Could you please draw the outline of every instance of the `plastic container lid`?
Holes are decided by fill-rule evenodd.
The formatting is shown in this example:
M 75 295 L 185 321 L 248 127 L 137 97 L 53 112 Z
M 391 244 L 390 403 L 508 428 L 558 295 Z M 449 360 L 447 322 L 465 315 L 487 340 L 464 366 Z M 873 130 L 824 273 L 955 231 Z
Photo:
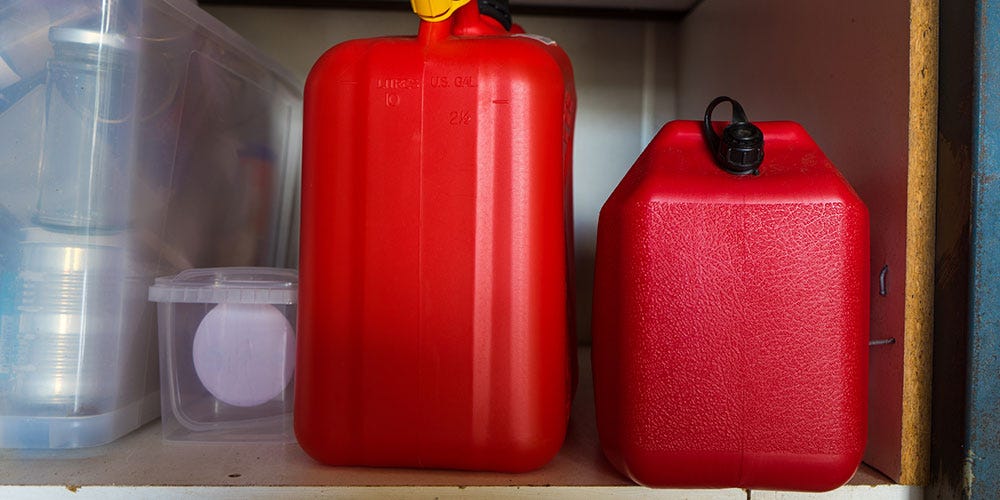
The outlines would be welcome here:
M 46 244 L 71 247 L 75 246 L 124 248 L 129 242 L 126 233 L 112 233 L 104 234 L 97 232 L 90 233 L 84 232 L 59 231 L 40 227 L 34 226 L 23 229 L 23 244 Z
M 224 268 L 189 269 L 171 277 L 157 278 L 149 290 L 149 300 L 153 302 L 180 303 L 282 304 L 297 304 L 298 275 L 296 270 L 276 268 L 242 267 Z
M 50 40 L 54 43 L 66 43 L 99 46 L 128 51 L 137 51 L 136 41 L 118 33 L 106 33 L 98 31 L 81 28 L 56 27 L 51 29 L 49 35 Z

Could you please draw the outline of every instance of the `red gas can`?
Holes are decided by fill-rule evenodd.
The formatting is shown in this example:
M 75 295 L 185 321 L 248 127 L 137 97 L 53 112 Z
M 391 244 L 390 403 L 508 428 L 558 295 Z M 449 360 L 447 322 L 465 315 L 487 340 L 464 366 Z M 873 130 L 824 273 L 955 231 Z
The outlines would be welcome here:
M 867 208 L 805 131 L 793 122 L 748 123 L 734 103 L 735 122 L 726 129 L 722 142 L 714 135 L 723 125 L 696 122 L 680 121 L 667 124 L 633 166 L 602 209 L 599 222 L 593 321 L 593 365 L 599 433 L 605 454 L 615 466 L 641 484 L 660 487 L 727 487 L 806 490 L 830 490 L 848 481 L 860 463 L 866 440 L 869 298 L 869 228 Z M 704 142 L 721 143 L 718 162 Z M 767 145 L 762 164 L 760 142 Z
M 575 356 L 570 333 L 571 227 L 571 148 L 576 99 L 569 60 L 559 46 L 542 37 L 510 33 L 502 2 L 490 0 L 482 12 L 469 0 L 421 1 L 413 4 L 423 18 L 418 37 L 395 37 L 348 41 L 329 50 L 313 68 L 306 86 L 295 430 L 300 444 L 315 459 L 329 464 L 523 471 L 541 467 L 555 455 L 564 439 L 569 412 Z

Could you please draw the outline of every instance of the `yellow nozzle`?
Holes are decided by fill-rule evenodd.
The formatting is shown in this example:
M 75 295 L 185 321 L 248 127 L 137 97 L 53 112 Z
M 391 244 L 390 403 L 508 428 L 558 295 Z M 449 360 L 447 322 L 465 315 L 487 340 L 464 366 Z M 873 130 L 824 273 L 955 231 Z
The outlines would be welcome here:
M 470 2 L 472 0 L 411 0 L 411 4 L 414 12 L 422 19 L 431 22 L 439 22 L 448 19 L 456 10 Z

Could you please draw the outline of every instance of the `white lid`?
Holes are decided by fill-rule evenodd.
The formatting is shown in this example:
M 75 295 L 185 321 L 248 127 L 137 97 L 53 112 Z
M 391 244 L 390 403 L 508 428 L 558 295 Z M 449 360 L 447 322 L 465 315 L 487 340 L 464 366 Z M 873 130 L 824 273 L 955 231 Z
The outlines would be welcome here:
M 50 29 L 49 36 L 51 42 L 56 43 L 69 43 L 83 45 L 90 45 L 128 51 L 136 51 L 136 41 L 123 34 L 117 33 L 110 33 L 81 28 L 59 27 L 54 27 Z
M 181 303 L 286 304 L 297 304 L 298 272 L 291 269 L 253 267 L 223 268 L 189 269 L 174 276 L 157 278 L 149 290 L 149 301 L 154 302 Z
M 124 248 L 128 241 L 126 233 L 122 232 L 111 233 L 89 232 L 58 231 L 36 226 L 24 227 L 24 238 L 21 244 L 45 244 L 62 246 L 97 247 L 107 247 Z

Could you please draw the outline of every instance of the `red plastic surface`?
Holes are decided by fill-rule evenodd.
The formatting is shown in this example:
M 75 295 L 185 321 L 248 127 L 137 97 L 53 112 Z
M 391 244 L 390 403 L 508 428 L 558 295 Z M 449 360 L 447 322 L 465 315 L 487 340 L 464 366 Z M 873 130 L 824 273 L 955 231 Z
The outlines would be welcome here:
M 570 62 L 559 46 L 539 37 L 508 35 L 494 20 L 479 16 L 474 1 L 446 22 L 421 24 L 419 36 L 348 41 L 329 50 L 313 68 L 306 87 L 295 428 L 300 445 L 313 457 L 328 464 L 523 471 L 541 467 L 555 455 L 563 442 L 569 413 L 576 347 L 570 352 L 571 156 L 575 98 Z
M 600 215 L 596 261 L 592 352 L 599 434 L 606 455 L 619 469 L 641 484 L 662 487 L 731 487 L 819 491 L 833 489 L 848 481 L 860 463 L 866 440 L 869 303 L 869 228 L 867 208 L 801 127 L 789 122 L 757 123 L 765 135 L 765 159 L 758 176 L 735 176 L 715 166 L 696 121 L 669 122 L 638 160 L 604 206 Z

